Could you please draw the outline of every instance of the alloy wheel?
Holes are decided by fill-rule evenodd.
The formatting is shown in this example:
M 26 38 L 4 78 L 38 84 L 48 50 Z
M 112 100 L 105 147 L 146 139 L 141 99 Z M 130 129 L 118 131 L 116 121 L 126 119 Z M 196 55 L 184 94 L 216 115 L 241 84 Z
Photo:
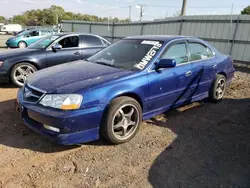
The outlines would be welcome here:
M 23 85 L 29 75 L 37 71 L 32 67 L 28 65 L 22 65 L 20 66 L 19 66 L 15 69 L 14 74 L 14 78 L 16 82 L 17 83 L 21 86 Z
M 112 121 L 112 125 L 113 129 L 112 130 L 115 137 L 120 140 L 124 140 L 132 136 L 139 124 L 139 112 L 135 105 L 129 104 L 125 104 L 127 105 L 124 105 L 117 110 L 114 116 Z
M 224 78 L 222 78 L 218 80 L 216 89 L 215 94 L 217 99 L 222 99 L 224 95 L 226 87 L 226 82 Z

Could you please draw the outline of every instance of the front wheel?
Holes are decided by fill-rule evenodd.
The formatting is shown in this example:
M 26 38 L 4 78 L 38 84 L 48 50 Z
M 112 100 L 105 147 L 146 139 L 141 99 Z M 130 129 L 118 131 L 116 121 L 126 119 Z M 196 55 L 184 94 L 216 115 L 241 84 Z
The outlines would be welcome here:
M 214 102 L 218 102 L 218 101 L 222 100 L 223 97 L 225 93 L 226 87 L 226 77 L 223 75 L 219 74 L 215 76 L 217 77 L 216 78 L 211 88 L 209 95 L 210 100 Z
M 18 44 L 18 47 L 21 48 L 26 48 L 27 46 L 26 42 L 22 41 L 21 40 Z
M 142 120 L 142 110 L 140 105 L 135 99 L 128 97 L 123 96 L 125 97 L 119 97 L 113 100 L 110 104 L 105 114 L 104 115 L 103 121 L 101 127 L 101 135 L 107 140 L 113 144 L 119 144 L 124 143 L 130 140 L 135 136 L 139 129 L 139 126 Z
M 16 65 L 12 68 L 11 75 L 10 74 L 13 83 L 19 87 L 22 87 L 24 84 L 28 76 L 33 73 L 37 71 L 36 67 L 33 65 L 29 63 L 20 63 Z

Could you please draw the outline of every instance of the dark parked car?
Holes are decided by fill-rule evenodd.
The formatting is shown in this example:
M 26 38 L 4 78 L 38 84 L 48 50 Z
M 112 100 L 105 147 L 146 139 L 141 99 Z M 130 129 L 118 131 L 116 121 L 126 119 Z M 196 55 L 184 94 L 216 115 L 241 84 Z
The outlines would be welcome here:
M 26 125 L 37 132 L 62 144 L 75 144 L 94 140 L 102 136 L 112 143 L 117 144 L 126 142 L 135 136 L 142 120 L 148 119 L 165 111 L 193 101 L 201 100 L 208 97 L 214 101 L 220 101 L 223 97 L 226 88 L 231 82 L 234 71 L 232 58 L 219 52 L 205 41 L 193 37 L 147 36 L 140 36 L 136 37 L 128 37 L 113 44 L 84 61 L 78 61 L 42 70 L 30 76 L 24 87 L 19 90 L 17 98 L 17 109 Z
M 109 45 L 111 43 L 105 39 L 101 37 L 96 35 L 75 33 L 62 33 L 60 34 L 50 35 L 46 37 L 41 39 L 27 48 L 23 49 L 16 49 L 10 50 L 0 53 L 0 83 L 5 83 L 11 81 L 18 86 L 23 86 L 24 83 L 28 75 L 37 71 L 38 70 L 52 66 L 72 61 L 79 60 L 87 58 Z

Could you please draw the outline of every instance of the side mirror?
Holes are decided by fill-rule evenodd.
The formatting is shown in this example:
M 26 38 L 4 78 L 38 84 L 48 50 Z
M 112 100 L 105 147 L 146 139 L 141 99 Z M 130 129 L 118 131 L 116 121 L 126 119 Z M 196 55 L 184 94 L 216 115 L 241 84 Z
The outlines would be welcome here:
M 56 44 L 52 46 L 52 48 L 54 51 L 62 49 L 62 45 L 58 44 Z
M 155 69 L 158 70 L 156 69 L 165 68 L 171 68 L 176 66 L 176 60 L 172 59 L 161 59 L 156 65 Z

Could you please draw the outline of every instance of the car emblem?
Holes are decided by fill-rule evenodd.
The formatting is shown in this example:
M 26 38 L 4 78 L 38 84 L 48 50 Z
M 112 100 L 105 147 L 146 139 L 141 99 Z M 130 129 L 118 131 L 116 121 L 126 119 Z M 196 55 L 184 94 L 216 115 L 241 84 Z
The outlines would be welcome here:
M 29 98 L 30 97 L 32 93 L 29 89 L 25 88 L 24 98 L 25 96 L 25 98 Z

